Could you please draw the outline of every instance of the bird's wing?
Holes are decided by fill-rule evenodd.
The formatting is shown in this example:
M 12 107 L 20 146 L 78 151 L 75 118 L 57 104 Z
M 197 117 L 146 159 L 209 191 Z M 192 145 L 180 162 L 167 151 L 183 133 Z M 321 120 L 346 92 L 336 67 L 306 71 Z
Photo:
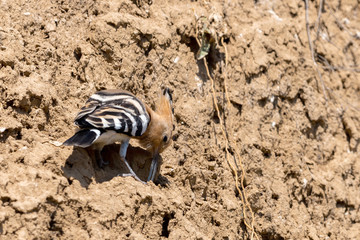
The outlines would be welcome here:
M 140 136 L 145 132 L 150 121 L 150 118 L 144 104 L 132 94 L 124 91 L 108 91 L 101 91 L 96 93 L 91 96 L 76 118 L 75 123 L 81 128 L 94 128 L 108 130 L 114 130 L 119 133 L 123 133 L 132 136 Z

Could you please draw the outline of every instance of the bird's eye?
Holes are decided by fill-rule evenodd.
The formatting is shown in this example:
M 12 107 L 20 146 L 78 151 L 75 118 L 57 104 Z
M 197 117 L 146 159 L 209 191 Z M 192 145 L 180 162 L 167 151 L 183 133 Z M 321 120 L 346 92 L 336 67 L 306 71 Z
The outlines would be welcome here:
M 169 137 L 165 136 L 163 138 L 163 142 L 167 142 L 168 138 Z

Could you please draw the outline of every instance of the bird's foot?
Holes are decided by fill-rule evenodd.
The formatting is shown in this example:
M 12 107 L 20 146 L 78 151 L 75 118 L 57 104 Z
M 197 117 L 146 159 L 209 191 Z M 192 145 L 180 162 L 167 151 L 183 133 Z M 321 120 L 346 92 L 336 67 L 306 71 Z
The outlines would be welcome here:
M 110 162 L 109 161 L 105 161 L 101 158 L 97 158 L 99 159 L 96 159 L 97 164 L 100 169 L 102 169 L 106 166 L 109 165 Z
M 121 159 L 125 164 L 130 172 L 131 173 L 120 174 L 118 174 L 123 176 L 125 175 L 134 177 L 134 178 L 144 184 L 146 184 L 146 182 L 142 181 L 135 173 L 125 158 L 121 157 Z
M 116 176 L 126 177 L 129 177 L 134 176 L 130 173 L 121 173 Z

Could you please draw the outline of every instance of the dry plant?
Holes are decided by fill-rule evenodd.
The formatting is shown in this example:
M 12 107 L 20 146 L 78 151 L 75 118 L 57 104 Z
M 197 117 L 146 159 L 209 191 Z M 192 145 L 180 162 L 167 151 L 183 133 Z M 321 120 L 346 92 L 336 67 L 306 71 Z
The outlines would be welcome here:
M 313 63 L 317 73 L 322 86 L 322 88 L 325 100 L 327 101 L 326 91 L 325 89 L 325 85 L 323 81 L 322 76 L 317 63 L 315 59 L 315 57 L 313 45 L 311 38 L 310 31 L 309 19 L 308 12 L 308 4 L 309 6 L 308 0 L 305 0 L 305 17 L 307 34 L 309 46 L 311 53 Z M 319 9 L 318 20 L 320 20 L 320 15 L 322 11 L 321 10 L 321 6 Z M 316 31 L 319 31 L 319 27 L 318 30 Z M 319 0 L 321 1 L 323 0 Z
M 198 60 L 202 59 L 206 70 L 207 76 L 210 80 L 212 97 L 214 106 L 219 119 L 220 127 L 225 143 L 225 158 L 234 176 L 236 190 L 237 190 L 243 204 L 242 206 L 242 210 L 244 218 L 244 224 L 251 234 L 249 239 L 259 239 L 254 228 L 254 220 L 255 222 L 254 214 L 248 201 L 244 185 L 245 171 L 239 152 L 238 148 L 234 140 L 229 136 L 233 136 L 232 131 L 231 133 L 232 128 L 230 124 L 226 128 L 226 121 L 225 110 L 222 117 L 221 115 L 217 100 L 214 80 L 210 73 L 206 57 L 208 54 L 212 45 L 219 45 L 218 37 L 215 33 L 213 29 L 209 29 L 209 25 L 205 23 L 200 31 L 198 29 L 198 22 L 201 18 L 206 20 L 206 17 L 196 18 L 195 30 L 196 40 L 199 47 L 199 51 L 197 55 Z M 227 89 L 227 77 L 228 55 L 227 49 L 224 43 L 224 38 L 222 35 L 220 38 L 221 45 L 224 49 L 225 59 L 225 66 L 223 72 L 224 76 L 223 89 L 225 96 L 228 110 L 230 107 L 230 101 Z M 230 153 L 229 152 L 230 148 L 237 155 L 233 156 L 234 162 L 229 160 Z M 239 182 L 239 165 L 240 167 L 241 171 L 240 184 Z M 251 213 L 249 218 L 247 212 Z M 198 39 L 200 34 L 201 41 Z
M 316 53 L 314 49 L 314 42 L 319 39 L 322 30 L 322 21 L 321 23 L 322 14 L 325 10 L 325 6 L 328 13 L 329 12 L 331 17 L 334 19 L 339 28 L 346 32 L 351 38 L 358 39 L 360 38 L 360 33 L 358 32 L 355 33 L 347 28 L 347 27 L 338 20 L 330 5 L 323 0 L 319 1 L 318 11 L 317 18 L 315 24 L 316 37 L 314 41 L 312 41 L 310 29 L 309 14 L 309 1 L 305 0 L 305 21 L 309 47 L 311 54 L 312 61 L 316 71 L 321 84 L 325 100 L 328 101 L 326 91 L 328 92 L 330 98 L 336 101 L 343 101 L 345 104 L 358 111 L 360 111 L 360 109 L 347 101 L 342 99 L 331 89 L 324 83 L 320 69 L 320 67 L 326 71 L 327 69 L 331 73 L 337 71 L 348 71 L 356 73 L 360 73 L 360 68 L 348 66 L 334 66 L 330 64 L 328 60 L 324 57 Z M 329 38 L 325 38 L 326 41 L 334 46 L 341 51 L 341 49 Z M 325 66 L 318 65 L 317 59 L 323 62 Z M 343 108 L 342 103 L 341 106 Z

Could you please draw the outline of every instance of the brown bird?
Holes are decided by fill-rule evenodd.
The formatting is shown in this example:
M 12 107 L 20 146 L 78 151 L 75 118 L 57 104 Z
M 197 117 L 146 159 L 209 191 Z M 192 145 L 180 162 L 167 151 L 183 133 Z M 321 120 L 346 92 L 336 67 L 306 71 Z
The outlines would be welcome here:
M 92 95 L 78 114 L 74 122 L 80 129 L 76 134 L 64 142 L 63 145 L 68 146 L 76 146 L 85 148 L 91 146 L 94 150 L 96 161 L 100 169 L 109 162 L 102 159 L 101 152 L 104 146 L 117 142 L 121 142 L 119 154 L 121 159 L 126 165 L 132 176 L 136 179 L 142 182 L 134 172 L 125 158 L 130 139 L 133 138 L 138 140 L 140 146 L 151 152 L 153 157 L 147 181 L 154 181 L 155 175 L 157 168 L 159 154 L 170 145 L 172 137 L 173 123 L 172 97 L 168 88 L 164 88 L 154 111 L 131 93 L 123 90 L 107 90 L 99 91 Z

